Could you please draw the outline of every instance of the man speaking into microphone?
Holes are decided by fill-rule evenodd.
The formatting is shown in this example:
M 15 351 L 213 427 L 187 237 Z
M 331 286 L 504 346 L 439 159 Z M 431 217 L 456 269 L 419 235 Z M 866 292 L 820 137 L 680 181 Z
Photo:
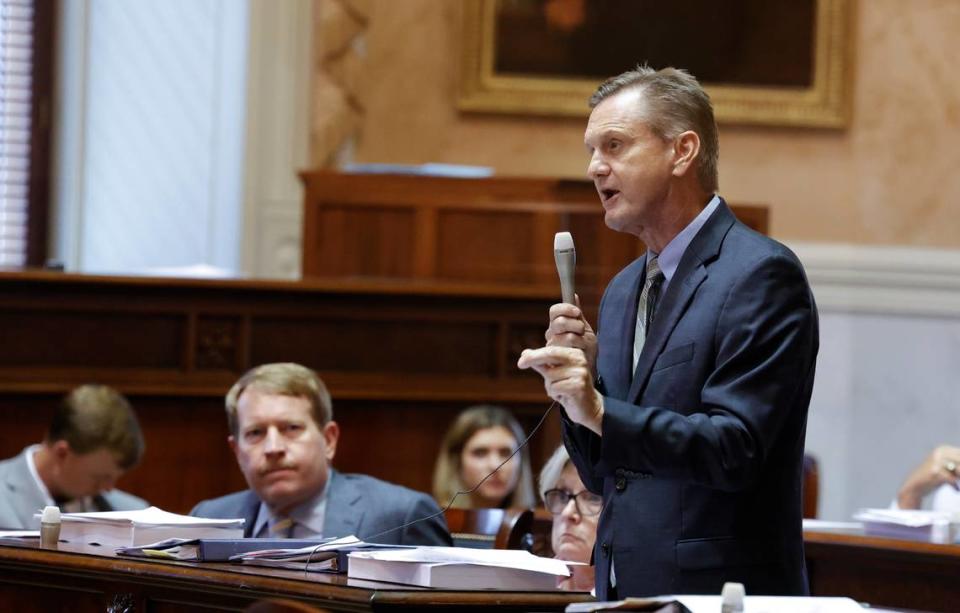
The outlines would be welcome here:
M 595 551 L 597 597 L 604 600 L 634 596 L 692 593 L 719 594 L 725 581 L 743 582 L 748 594 L 806 595 L 807 589 L 801 526 L 801 477 L 806 422 L 818 347 L 818 314 L 803 268 L 790 249 L 741 225 L 717 192 L 718 135 L 710 100 L 694 77 L 678 69 L 655 70 L 642 66 L 604 82 L 594 94 L 584 140 L 590 156 L 588 172 L 599 194 L 608 228 L 638 236 L 648 251 L 617 274 L 603 293 L 596 335 L 578 307 L 565 303 L 551 307 L 546 347 L 524 351 L 517 365 L 541 373 L 548 394 L 563 406 L 562 437 L 586 487 L 604 498 Z

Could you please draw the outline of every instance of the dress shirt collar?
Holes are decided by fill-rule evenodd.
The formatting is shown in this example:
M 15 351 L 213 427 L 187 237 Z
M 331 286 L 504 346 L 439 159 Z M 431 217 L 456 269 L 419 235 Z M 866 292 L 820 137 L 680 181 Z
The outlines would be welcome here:
M 329 483 L 332 476 L 332 471 L 323 490 L 313 497 L 294 507 L 287 516 L 297 524 L 292 535 L 293 538 L 305 538 L 322 537 L 323 533 L 327 499 L 325 494 L 329 489 Z M 258 537 L 270 537 L 267 533 L 270 520 L 276 518 L 266 503 L 261 501 L 252 534 Z
M 658 257 L 659 266 L 664 275 L 664 285 L 661 292 L 670 281 L 677 269 L 680 261 L 687 248 L 693 239 L 719 205 L 721 199 L 715 193 L 712 198 L 698 215 L 679 233 L 666 245 Z
M 34 456 L 41 448 L 40 444 L 35 444 L 26 448 L 24 453 L 28 469 L 38 489 L 42 493 L 44 500 L 46 506 L 54 506 L 55 502 L 48 489 L 38 473 L 35 462 Z

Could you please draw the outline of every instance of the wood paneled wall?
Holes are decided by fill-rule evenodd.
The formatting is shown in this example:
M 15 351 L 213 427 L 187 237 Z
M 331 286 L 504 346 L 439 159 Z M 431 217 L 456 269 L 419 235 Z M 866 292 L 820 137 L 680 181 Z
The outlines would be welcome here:
M 249 366 L 274 361 L 296 361 L 317 369 L 332 391 L 335 416 L 344 431 L 334 464 L 339 470 L 366 473 L 429 492 L 436 450 L 444 432 L 459 410 L 475 402 L 495 402 L 515 410 L 528 432 L 549 405 L 538 377 L 514 368 L 521 349 L 541 345 L 546 311 L 553 298 L 525 288 L 448 287 L 431 283 L 397 286 L 346 281 L 280 282 L 209 281 L 99 277 L 41 273 L 0 273 L 0 425 L 0 457 L 9 457 L 42 438 L 59 396 L 80 383 L 99 382 L 114 386 L 130 397 L 143 426 L 148 445 L 144 462 L 124 477 L 119 486 L 171 511 L 187 512 L 197 501 L 246 487 L 227 444 L 222 395 Z M 538 466 L 560 440 L 555 417 L 531 443 Z
M 586 307 L 596 306 L 605 285 L 616 272 L 646 249 L 634 236 L 610 231 L 604 224 L 602 209 L 591 181 L 525 178 L 498 178 L 470 179 L 402 175 L 348 174 L 320 170 L 302 173 L 305 190 L 302 276 L 306 277 L 338 277 L 492 284 L 501 287 L 537 287 L 546 295 L 559 295 L 557 275 L 553 257 L 553 238 L 557 231 L 570 231 L 574 236 L 577 253 L 576 286 Z M 753 229 L 766 234 L 768 223 L 766 206 L 734 205 L 735 214 Z
M 40 440 L 59 397 L 76 385 L 94 381 L 114 386 L 131 398 L 143 425 L 148 447 L 144 462 L 121 480 L 120 486 L 166 509 L 184 512 L 201 500 L 245 487 L 225 440 L 227 433 L 221 398 L 247 368 L 267 362 L 295 361 L 317 369 L 330 388 L 343 434 L 334 465 L 345 471 L 366 473 L 429 492 L 435 453 L 447 426 L 464 406 L 481 402 L 501 403 L 515 412 L 529 433 L 549 404 L 538 375 L 517 371 L 515 362 L 524 348 L 542 346 L 548 308 L 559 296 L 552 250 L 554 232 L 569 229 L 577 239 L 577 287 L 591 320 L 603 286 L 614 273 L 644 250 L 635 238 L 606 230 L 593 186 L 589 182 L 539 179 L 464 179 L 379 175 L 348 175 L 319 171 L 305 173 L 304 282 L 212 281 L 99 277 L 42 273 L 0 273 L 0 418 L 5 434 L 0 440 L 0 458 L 13 455 L 26 445 Z M 536 471 L 560 441 L 556 415 L 530 443 Z M 766 208 L 733 207 L 742 220 L 762 232 L 767 228 Z

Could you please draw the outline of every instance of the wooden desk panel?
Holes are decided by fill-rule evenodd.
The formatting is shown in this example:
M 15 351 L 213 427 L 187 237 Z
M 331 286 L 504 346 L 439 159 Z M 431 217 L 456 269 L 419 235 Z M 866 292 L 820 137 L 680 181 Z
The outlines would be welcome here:
M 300 282 L 208 281 L 0 272 L 0 426 L 0 458 L 12 457 L 26 445 L 41 440 L 59 397 L 76 385 L 89 382 L 109 383 L 130 397 L 143 426 L 148 449 L 143 463 L 122 479 L 119 486 L 173 512 L 187 512 L 197 501 L 246 487 L 228 447 L 222 396 L 246 368 L 268 361 L 299 361 L 318 370 L 333 394 L 335 416 L 343 431 L 334 465 L 344 472 L 363 472 L 426 492 L 430 490 L 434 459 L 444 431 L 463 407 L 482 401 L 503 404 L 513 409 L 528 432 L 549 404 L 538 376 L 515 369 L 520 350 L 542 344 L 548 309 L 555 297 L 529 289 L 456 284 L 336 281 Z M 531 443 L 536 469 L 559 442 L 559 424 L 554 418 Z
M 476 591 L 468 592 L 428 590 L 416 587 L 348 579 L 345 575 L 310 573 L 218 563 L 192 563 L 142 560 L 118 557 L 102 548 L 61 543 L 58 551 L 0 546 L 0 609 L 8 611 L 42 612 L 64 610 L 79 613 L 109 610 L 150 611 L 236 611 L 261 598 L 285 597 L 334 611 L 377 611 L 486 609 L 494 606 L 506 611 L 560 611 L 569 603 L 590 599 L 589 594 L 555 592 L 529 593 Z M 128 609 L 109 609 L 111 605 L 132 607 Z
M 816 596 L 847 596 L 872 605 L 903 609 L 950 612 L 960 610 L 960 545 L 939 545 L 896 539 L 878 538 L 859 535 L 805 532 L 805 549 L 811 593 Z

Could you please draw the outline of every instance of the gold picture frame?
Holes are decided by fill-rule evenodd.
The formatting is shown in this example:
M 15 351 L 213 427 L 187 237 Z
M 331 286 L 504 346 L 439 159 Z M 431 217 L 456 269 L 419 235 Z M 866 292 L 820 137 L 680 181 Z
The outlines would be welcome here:
M 848 123 L 852 56 L 850 31 L 853 0 L 814 0 L 812 77 L 810 87 L 784 87 L 729 85 L 705 82 L 705 87 L 712 99 L 717 120 L 722 123 L 843 129 Z M 556 116 L 586 117 L 590 112 L 586 102 L 600 81 L 577 78 L 498 74 L 494 69 L 496 11 L 498 0 L 465 0 L 464 4 L 462 74 L 458 107 L 465 111 Z

